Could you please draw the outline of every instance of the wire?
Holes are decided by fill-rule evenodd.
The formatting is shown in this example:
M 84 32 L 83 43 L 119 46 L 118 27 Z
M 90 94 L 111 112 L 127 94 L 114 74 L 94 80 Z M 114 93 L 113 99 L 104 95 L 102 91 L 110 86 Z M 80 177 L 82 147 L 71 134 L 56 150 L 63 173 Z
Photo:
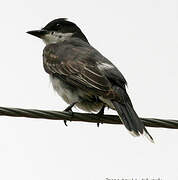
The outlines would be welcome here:
M 96 114 L 88 113 L 65 112 L 56 111 L 42 110 L 30 109 L 10 108 L 4 107 L 0 107 L 0 116 L 6 116 L 21 117 L 34 118 L 38 118 L 52 120 L 57 120 L 76 121 L 87 122 L 94 123 L 98 123 L 117 124 L 122 124 L 118 116 L 114 115 L 102 115 L 100 116 Z M 152 127 L 167 128 L 178 129 L 178 120 L 161 119 L 151 118 L 141 118 L 145 126 Z

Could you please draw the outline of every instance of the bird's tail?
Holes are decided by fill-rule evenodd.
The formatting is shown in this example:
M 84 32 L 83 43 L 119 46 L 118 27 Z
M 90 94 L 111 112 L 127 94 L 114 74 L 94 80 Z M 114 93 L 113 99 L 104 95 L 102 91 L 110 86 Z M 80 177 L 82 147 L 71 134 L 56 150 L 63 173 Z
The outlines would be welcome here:
M 143 123 L 138 116 L 133 108 L 133 106 L 128 102 L 122 103 L 122 104 L 116 101 L 112 101 L 112 103 L 118 113 L 120 119 L 125 126 L 130 132 L 133 136 L 139 136 L 141 134 L 146 136 L 150 141 L 154 143 L 154 141 L 153 139 L 145 127 Z

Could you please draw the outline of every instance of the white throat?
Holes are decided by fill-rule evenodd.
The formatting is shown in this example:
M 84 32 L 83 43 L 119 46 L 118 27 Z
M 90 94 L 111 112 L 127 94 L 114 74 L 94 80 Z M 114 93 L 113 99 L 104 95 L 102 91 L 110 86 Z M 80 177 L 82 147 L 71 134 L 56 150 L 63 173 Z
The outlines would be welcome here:
M 63 41 L 68 39 L 74 34 L 72 33 L 65 33 L 55 32 L 51 32 L 48 34 L 44 35 L 42 39 L 46 45 L 59 42 L 63 42 Z

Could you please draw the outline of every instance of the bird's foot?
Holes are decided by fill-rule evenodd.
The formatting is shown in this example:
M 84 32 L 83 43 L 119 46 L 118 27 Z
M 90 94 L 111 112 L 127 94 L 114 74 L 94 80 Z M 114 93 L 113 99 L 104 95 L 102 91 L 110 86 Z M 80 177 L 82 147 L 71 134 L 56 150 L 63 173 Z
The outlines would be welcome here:
M 63 111 L 66 112 L 70 112 L 71 114 L 72 117 L 73 115 L 73 111 L 72 110 L 73 106 L 78 102 L 75 102 L 71 104 Z M 64 122 L 65 126 L 69 126 L 67 124 L 67 120 L 64 120 Z
M 97 123 L 97 127 L 99 127 L 100 123 L 103 124 L 103 121 L 101 120 L 101 116 L 105 114 L 104 113 L 105 105 L 103 105 L 100 111 L 97 113 L 99 123 L 98 121 Z
M 64 121 L 65 126 L 69 126 L 67 124 L 67 120 L 64 120 Z

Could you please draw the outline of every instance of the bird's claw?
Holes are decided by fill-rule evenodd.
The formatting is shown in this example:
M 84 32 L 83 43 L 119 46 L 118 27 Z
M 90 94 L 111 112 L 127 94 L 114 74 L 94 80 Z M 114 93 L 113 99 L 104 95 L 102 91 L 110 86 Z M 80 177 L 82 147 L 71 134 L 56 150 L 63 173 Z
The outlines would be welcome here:
M 72 110 L 73 106 L 78 102 L 76 102 L 71 104 L 64 110 L 64 112 L 68 112 L 72 114 L 70 115 L 73 116 L 73 111 Z M 67 120 L 64 120 L 64 122 L 65 126 L 69 126 L 67 124 Z
M 100 123 L 103 124 L 103 121 L 100 120 L 102 115 L 104 115 L 104 113 L 105 105 L 103 105 L 101 109 L 97 114 L 98 118 L 98 121 L 101 121 L 99 122 L 97 122 L 97 127 L 101 126 L 100 125 Z
M 71 108 L 67 107 L 64 111 L 65 112 L 71 113 L 71 116 L 73 116 L 73 112 Z M 64 121 L 65 126 L 69 126 L 67 124 L 67 120 L 64 120 Z
M 64 121 L 65 126 L 69 126 L 67 124 L 67 120 L 64 120 Z

